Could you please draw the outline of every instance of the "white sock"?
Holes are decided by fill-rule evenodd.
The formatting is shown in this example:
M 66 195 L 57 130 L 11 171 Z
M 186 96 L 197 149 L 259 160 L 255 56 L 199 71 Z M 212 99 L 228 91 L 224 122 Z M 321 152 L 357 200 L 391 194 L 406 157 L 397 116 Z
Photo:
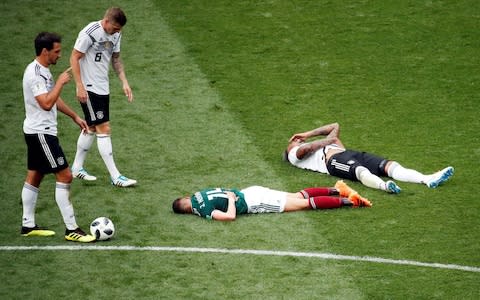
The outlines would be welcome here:
M 79 136 L 78 140 L 77 141 L 77 149 L 74 161 L 72 165 L 72 171 L 74 172 L 78 172 L 79 170 L 83 168 L 83 165 L 89 150 L 96 136 L 92 133 L 85 133 L 82 131 Z
M 38 197 L 39 189 L 25 182 L 23 187 L 21 196 L 22 198 L 23 213 L 22 220 L 22 226 L 31 228 L 35 226 L 35 210 L 36 204 Z
M 386 190 L 386 183 L 379 177 L 371 173 L 367 168 L 363 167 L 357 167 L 356 170 L 356 175 L 358 180 L 363 184 L 368 187 L 376 189 L 385 190 Z
M 78 228 L 75 217 L 73 206 L 69 198 L 70 188 L 70 184 L 63 183 L 59 182 L 56 182 L 55 198 L 60 211 L 67 229 L 72 230 Z
M 390 166 L 388 171 L 388 175 L 393 179 L 405 182 L 418 183 L 426 183 L 428 180 L 429 176 L 423 174 L 415 170 L 405 168 L 398 163 L 397 162 L 393 162 Z
M 110 135 L 106 134 L 97 134 L 97 144 L 99 152 L 109 172 L 112 179 L 117 179 L 120 175 L 120 173 L 117 168 L 114 161 L 113 157 L 113 153 L 111 139 Z

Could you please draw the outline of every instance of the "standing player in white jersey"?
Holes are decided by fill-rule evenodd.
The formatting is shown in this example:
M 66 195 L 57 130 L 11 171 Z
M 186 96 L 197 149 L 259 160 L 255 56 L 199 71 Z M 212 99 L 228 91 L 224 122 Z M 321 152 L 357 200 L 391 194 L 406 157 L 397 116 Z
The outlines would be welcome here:
M 83 129 L 87 128 L 86 122 L 82 119 L 64 102 L 60 96 L 63 86 L 70 81 L 70 74 L 68 69 L 59 76 L 57 83 L 55 83 L 49 69 L 49 65 L 55 65 L 61 54 L 61 37 L 54 33 L 42 32 L 37 35 L 35 41 L 36 59 L 28 65 L 24 73 L 23 82 L 23 90 L 26 116 L 23 126 L 24 135 L 27 146 L 28 171 L 21 195 L 23 211 L 21 234 L 25 236 L 52 236 L 56 232 L 37 226 L 35 219 L 35 209 L 41 182 L 46 173 L 54 173 L 56 178 L 55 200 L 59 208 L 66 226 L 65 239 L 78 242 L 94 242 L 95 237 L 85 234 L 77 225 L 72 204 L 69 198 L 70 185 L 73 177 L 64 154 L 57 137 L 57 109 L 71 118 Z
M 121 30 L 127 21 L 125 14 L 120 8 L 112 7 L 107 10 L 102 20 L 89 23 L 86 27 L 81 30 L 75 43 L 70 59 L 73 75 L 76 83 L 77 99 L 79 100 L 89 128 L 81 133 L 77 142 L 77 150 L 72 169 L 74 177 L 91 181 L 97 178 L 91 175 L 82 167 L 96 135 L 98 150 L 108 170 L 113 185 L 123 187 L 135 185 L 137 181 L 123 176 L 116 167 L 113 156 L 109 111 L 109 103 L 110 97 L 108 72 L 110 63 L 122 83 L 123 90 L 129 102 L 133 102 L 133 94 L 126 77 L 123 64 L 120 57 Z
M 392 180 L 384 181 L 380 176 L 390 177 L 396 180 L 405 182 L 425 184 L 428 188 L 435 188 L 446 181 L 453 175 L 454 169 L 450 166 L 432 174 L 424 174 L 412 169 L 405 168 L 396 161 L 386 159 L 370 153 L 351 150 L 346 149 L 339 137 L 340 128 L 338 123 L 332 123 L 306 132 L 294 134 L 290 139 L 286 150 L 284 153 L 284 159 L 293 165 L 297 167 L 352 180 L 359 181 L 367 187 L 383 190 L 389 193 L 399 193 L 402 189 Z M 323 139 L 307 142 L 308 139 L 316 136 L 325 136 Z

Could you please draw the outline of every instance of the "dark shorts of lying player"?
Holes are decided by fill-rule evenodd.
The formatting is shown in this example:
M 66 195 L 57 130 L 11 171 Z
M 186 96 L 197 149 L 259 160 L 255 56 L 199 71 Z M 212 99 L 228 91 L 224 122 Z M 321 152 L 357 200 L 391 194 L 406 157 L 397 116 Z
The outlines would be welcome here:
M 367 199 L 362 197 L 354 190 L 342 181 L 338 181 L 334 187 L 315 187 L 307 188 L 295 193 L 280 191 L 260 186 L 252 186 L 239 190 L 235 189 L 215 188 L 205 189 L 197 192 L 190 196 L 178 198 L 173 201 L 172 208 L 175 213 L 184 214 L 193 214 L 204 218 L 222 221 L 234 221 L 237 215 L 263 213 L 277 213 L 316 209 L 329 209 L 345 207 L 371 207 L 371 202 Z

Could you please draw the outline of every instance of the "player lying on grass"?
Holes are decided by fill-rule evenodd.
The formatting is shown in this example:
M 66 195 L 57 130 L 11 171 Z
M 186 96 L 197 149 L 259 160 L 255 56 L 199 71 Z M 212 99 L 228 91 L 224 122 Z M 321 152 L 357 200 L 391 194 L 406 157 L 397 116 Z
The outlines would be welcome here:
M 173 201 L 172 208 L 175 213 L 184 214 L 194 214 L 204 218 L 222 221 L 234 221 L 237 215 L 263 213 L 275 213 L 288 212 L 313 209 L 327 209 L 345 207 L 371 207 L 371 202 L 362 197 L 355 191 L 342 181 L 338 181 L 334 187 L 319 187 L 307 188 L 295 193 L 291 193 L 269 189 L 269 188 L 258 186 L 252 186 L 241 190 L 218 188 L 205 189 L 197 192 L 190 196 L 181 197 Z
M 390 193 L 398 193 L 402 190 L 396 183 L 390 180 L 385 181 L 379 177 L 383 176 L 387 176 L 399 181 L 414 183 L 421 183 L 426 185 L 430 188 L 434 188 L 446 181 L 452 176 L 454 171 L 453 167 L 449 166 L 438 172 L 428 175 L 423 174 L 415 170 L 405 168 L 395 161 L 386 159 L 373 154 L 351 150 L 347 150 L 339 138 L 339 123 L 332 123 L 306 132 L 294 134 L 290 139 L 286 150 L 284 153 L 284 159 L 297 167 L 356 181 L 359 181 L 367 187 L 383 190 Z M 324 136 L 324 138 L 307 143 L 307 139 L 317 136 Z

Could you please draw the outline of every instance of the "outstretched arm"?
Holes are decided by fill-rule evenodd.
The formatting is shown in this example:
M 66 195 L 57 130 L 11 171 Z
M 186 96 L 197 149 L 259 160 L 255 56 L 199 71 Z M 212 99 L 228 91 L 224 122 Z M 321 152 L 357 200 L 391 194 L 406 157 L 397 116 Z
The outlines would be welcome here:
M 219 221 L 231 221 L 235 220 L 236 216 L 236 208 L 235 203 L 237 199 L 237 196 L 232 192 L 228 191 L 226 192 L 228 199 L 228 207 L 226 212 L 220 211 L 222 210 L 214 210 L 212 213 L 212 218 Z

